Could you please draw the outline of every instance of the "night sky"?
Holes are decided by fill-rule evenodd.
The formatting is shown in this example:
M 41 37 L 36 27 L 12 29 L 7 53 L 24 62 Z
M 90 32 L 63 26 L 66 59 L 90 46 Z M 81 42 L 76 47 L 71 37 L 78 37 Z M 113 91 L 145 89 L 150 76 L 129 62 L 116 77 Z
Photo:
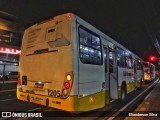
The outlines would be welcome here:
M 152 41 L 154 40 L 156 35 L 158 41 L 160 30 L 159 32 L 160 26 L 160 0 L 102 0 L 0 0 L 0 10 L 16 16 L 17 16 L 19 20 L 27 26 L 35 23 L 43 19 L 65 13 L 70 12 L 74 13 L 97 28 L 117 41 L 145 60 L 152 54 L 158 56 L 158 53 Z

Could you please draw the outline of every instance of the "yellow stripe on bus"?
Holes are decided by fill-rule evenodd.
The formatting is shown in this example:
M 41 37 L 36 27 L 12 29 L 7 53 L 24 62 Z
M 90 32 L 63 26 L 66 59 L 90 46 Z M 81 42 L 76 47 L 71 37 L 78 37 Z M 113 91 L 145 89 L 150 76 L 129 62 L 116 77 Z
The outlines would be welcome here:
M 62 99 L 49 97 L 40 95 L 31 94 L 23 92 L 21 92 L 17 90 L 17 97 L 19 100 L 28 101 L 27 98 L 28 94 L 29 96 L 30 102 L 46 106 L 46 101 L 47 97 L 49 99 L 49 103 L 48 107 L 56 108 L 59 109 L 64 110 L 70 112 L 80 112 L 87 111 L 104 107 L 105 105 L 105 100 L 108 104 L 109 103 L 109 99 L 107 98 L 105 98 L 105 91 L 103 91 L 90 95 L 83 97 L 74 96 L 70 96 L 66 99 Z M 108 95 L 108 90 L 106 93 L 107 97 Z

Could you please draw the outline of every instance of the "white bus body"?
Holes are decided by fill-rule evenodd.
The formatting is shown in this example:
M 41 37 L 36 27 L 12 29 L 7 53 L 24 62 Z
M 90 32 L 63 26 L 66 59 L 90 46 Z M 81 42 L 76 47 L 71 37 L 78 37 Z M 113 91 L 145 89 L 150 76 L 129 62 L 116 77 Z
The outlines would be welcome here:
M 22 44 L 20 61 L 19 66 L 19 77 L 17 89 L 17 95 L 18 99 L 30 102 L 71 112 L 78 112 L 87 111 L 104 107 L 107 104 L 119 98 L 125 99 L 127 93 L 132 91 L 141 86 L 141 82 L 143 77 L 142 70 L 142 60 L 137 56 L 114 40 L 97 29 L 74 14 L 68 13 L 63 15 L 57 16 L 47 21 L 36 24 L 25 30 Z

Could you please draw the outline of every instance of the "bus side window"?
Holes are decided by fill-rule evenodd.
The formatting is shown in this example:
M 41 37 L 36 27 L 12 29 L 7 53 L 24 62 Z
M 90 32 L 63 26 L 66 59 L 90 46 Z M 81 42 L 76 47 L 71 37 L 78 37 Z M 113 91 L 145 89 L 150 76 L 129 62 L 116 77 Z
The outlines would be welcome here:
M 115 73 L 116 71 L 115 57 L 115 53 L 110 51 L 109 54 L 109 69 L 110 73 Z
M 81 62 L 87 64 L 102 65 L 102 54 L 101 45 L 100 36 L 99 36 L 92 32 L 80 26 L 79 29 L 79 44 L 81 45 L 79 45 L 80 58 Z
M 117 63 L 119 67 L 123 67 L 124 69 L 125 65 L 125 54 L 124 50 L 118 47 L 117 48 Z
M 126 52 L 125 53 L 126 63 L 126 67 L 129 68 L 133 68 L 133 59 L 130 53 Z
M 137 69 L 138 65 L 137 67 L 137 61 L 134 61 L 134 73 L 138 74 L 137 73 Z

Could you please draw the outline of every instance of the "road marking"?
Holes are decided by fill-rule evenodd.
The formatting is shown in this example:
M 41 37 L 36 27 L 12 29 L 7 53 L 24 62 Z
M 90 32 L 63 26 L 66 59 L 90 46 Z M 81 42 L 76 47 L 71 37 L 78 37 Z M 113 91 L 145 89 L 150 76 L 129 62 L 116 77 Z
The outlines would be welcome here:
M 0 82 L 0 83 L 4 84 L 11 83 L 17 83 L 17 81 L 3 81 L 5 82 L 1 81 Z
M 28 110 L 25 112 L 31 112 L 41 109 L 41 107 L 37 107 L 39 108 L 30 109 L 32 110 Z
M 12 99 L 8 99 L 0 100 L 0 102 L 3 102 L 13 100 L 18 99 L 16 98 L 10 98 Z
M 107 120 L 105 119 L 110 120 L 114 120 L 112 119 L 116 118 L 116 116 L 126 109 L 129 105 L 133 102 L 140 96 L 143 94 L 149 89 L 157 83 L 158 83 L 158 80 L 155 81 L 155 82 L 144 91 L 136 97 L 126 105 L 122 108 L 119 110 L 118 111 L 118 112 L 114 113 L 116 114 L 111 115 L 115 117 L 108 117 L 110 118 L 106 117 L 102 120 Z
M 16 89 L 11 89 L 9 90 L 1 90 L 0 93 L 3 92 L 5 92 L 16 91 Z

